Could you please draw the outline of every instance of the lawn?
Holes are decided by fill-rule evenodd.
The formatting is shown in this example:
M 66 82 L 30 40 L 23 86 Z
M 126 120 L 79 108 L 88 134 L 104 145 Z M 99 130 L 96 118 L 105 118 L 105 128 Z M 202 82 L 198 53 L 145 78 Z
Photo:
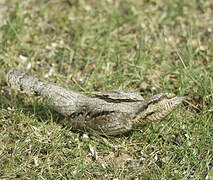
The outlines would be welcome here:
M 130 179 L 213 179 L 213 55 L 213 1 L 207 0 L 200 1 L 194 0 L 189 1 L 169 0 L 116 0 L 89 1 L 83 0 L 46 0 L 42 1 L 30 0 L 26 1 L 12 0 L 1 0 L 0 5 L 0 179 Z M 47 82 L 79 92 L 89 94 L 95 92 L 117 90 L 137 92 L 146 98 L 161 92 L 172 92 L 179 96 L 185 96 L 187 100 L 168 116 L 161 121 L 147 124 L 141 128 L 120 136 L 103 136 L 81 132 L 73 132 L 70 127 L 61 125 L 59 122 L 62 117 L 52 109 L 48 101 L 40 97 L 36 97 L 13 90 L 7 85 L 6 74 L 12 68 L 21 69 Z

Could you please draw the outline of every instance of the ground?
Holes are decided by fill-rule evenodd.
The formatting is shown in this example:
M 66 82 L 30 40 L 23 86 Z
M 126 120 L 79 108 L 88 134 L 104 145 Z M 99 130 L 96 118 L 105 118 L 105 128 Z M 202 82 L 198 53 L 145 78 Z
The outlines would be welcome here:
M 213 26 L 212 22 L 213 10 L 213 2 L 208 0 L 198 1 L 161 0 L 157 1 L 153 0 L 104 0 L 100 1 L 72 0 L 51 0 L 37 1 L 1 0 L 0 5 L 0 160 L 0 179 L 101 179 L 161 179 L 213 179 L 213 113 L 213 80 Z M 148 124 L 127 134 L 109 137 L 72 131 L 70 127 L 63 126 L 58 122 L 61 116 L 54 111 L 46 100 L 10 89 L 6 82 L 6 73 L 12 68 L 21 69 L 45 81 L 82 93 L 89 93 L 103 91 L 118 90 L 138 92 L 146 98 L 161 92 L 171 92 L 180 96 L 184 96 L 188 99 L 172 113 L 161 121 Z

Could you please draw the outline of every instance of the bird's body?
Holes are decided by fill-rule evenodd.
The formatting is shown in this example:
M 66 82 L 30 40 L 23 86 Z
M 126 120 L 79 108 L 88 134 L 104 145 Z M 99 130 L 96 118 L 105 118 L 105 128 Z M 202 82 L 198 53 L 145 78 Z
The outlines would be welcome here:
M 29 93 L 41 96 L 48 99 L 52 105 L 54 109 L 66 117 L 73 129 L 77 129 L 91 131 L 96 131 L 108 135 L 112 135 L 121 134 L 148 122 L 159 120 L 169 114 L 175 107 L 183 101 L 183 97 L 178 97 L 171 93 L 162 93 L 145 100 L 137 93 L 130 93 L 115 91 L 104 93 L 100 93 L 94 94 L 90 97 L 53 85 L 45 83 L 34 77 L 22 71 L 14 69 L 8 72 L 7 77 L 8 84 L 13 88 Z

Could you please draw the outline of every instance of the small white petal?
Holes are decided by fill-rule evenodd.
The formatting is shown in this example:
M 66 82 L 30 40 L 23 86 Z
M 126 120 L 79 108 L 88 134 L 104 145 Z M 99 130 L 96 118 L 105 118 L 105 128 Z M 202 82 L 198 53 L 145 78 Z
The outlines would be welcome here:
M 29 58 L 25 56 L 21 55 L 19 55 L 19 58 L 24 62 L 28 60 Z

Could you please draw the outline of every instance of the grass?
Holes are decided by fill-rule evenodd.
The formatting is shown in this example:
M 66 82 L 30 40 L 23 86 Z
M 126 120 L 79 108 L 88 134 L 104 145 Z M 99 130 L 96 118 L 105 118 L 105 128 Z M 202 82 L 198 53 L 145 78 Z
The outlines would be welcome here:
M 212 93 L 213 85 L 213 38 L 212 13 L 213 3 L 209 1 L 180 1 L 176 0 L 142 1 L 113 0 L 97 1 L 71 0 L 34 1 L 2 0 L 0 7 L 0 112 L 0 179 L 145 179 L 213 179 L 213 129 L 212 124 L 213 97 Z M 139 130 L 115 137 L 105 137 L 70 131 L 70 127 L 64 127 L 57 123 L 60 116 L 54 112 L 46 101 L 39 97 L 34 97 L 9 89 L 4 76 L 12 68 L 22 69 L 46 81 L 80 92 L 88 93 L 98 91 L 119 90 L 140 92 L 145 98 L 161 92 L 172 92 L 180 96 L 186 96 L 190 104 L 184 103 L 171 114 L 162 121 L 146 125 Z

